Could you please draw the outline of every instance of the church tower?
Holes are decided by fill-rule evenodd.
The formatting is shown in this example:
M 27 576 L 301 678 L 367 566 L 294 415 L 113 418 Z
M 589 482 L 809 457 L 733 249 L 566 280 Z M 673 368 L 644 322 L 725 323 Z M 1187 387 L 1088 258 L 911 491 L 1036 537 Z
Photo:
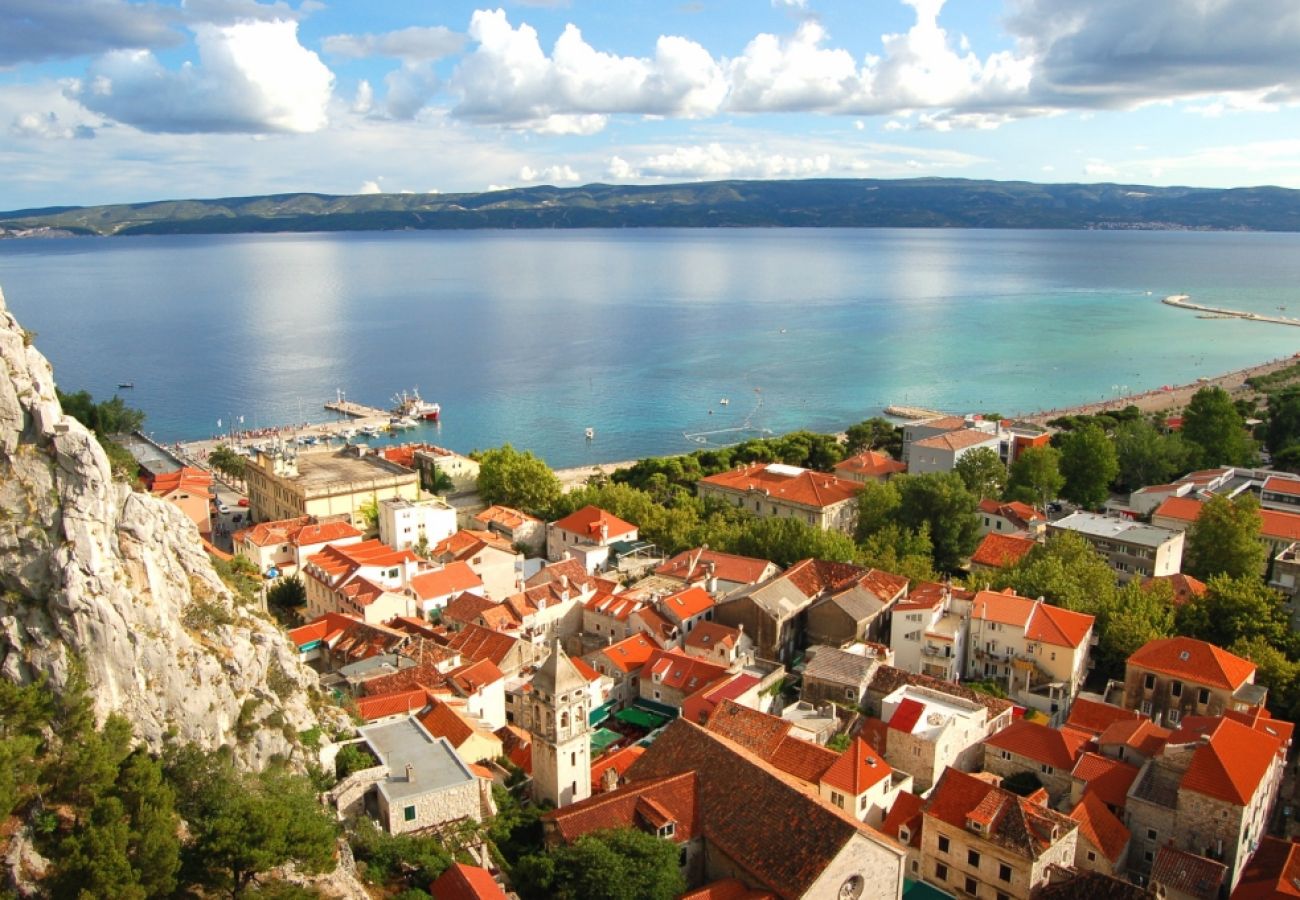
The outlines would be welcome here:
M 561 648 L 557 638 L 553 644 L 551 653 L 534 676 L 529 694 L 529 727 L 532 737 L 531 751 L 534 799 L 562 807 L 591 796 L 590 773 L 591 769 L 588 683 Z

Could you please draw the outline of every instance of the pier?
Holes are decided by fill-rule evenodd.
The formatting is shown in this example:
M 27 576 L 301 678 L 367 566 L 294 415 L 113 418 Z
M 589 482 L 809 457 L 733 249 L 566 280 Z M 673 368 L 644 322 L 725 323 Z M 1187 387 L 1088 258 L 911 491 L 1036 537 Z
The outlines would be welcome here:
M 1273 324 L 1300 326 L 1300 318 L 1267 315 L 1210 306 L 1191 302 L 1188 295 L 1178 294 L 1163 298 L 1162 303 L 1176 307 L 1215 315 L 1227 318 L 1236 318 Z
M 942 412 L 924 408 L 902 405 L 890 405 L 883 410 L 886 415 L 896 418 L 911 420 L 918 420 L 938 418 L 948 415 Z
M 334 401 L 329 401 L 324 404 L 324 408 L 353 418 L 364 419 L 382 418 L 386 420 L 391 414 L 388 410 L 371 407 L 346 400 L 338 399 Z

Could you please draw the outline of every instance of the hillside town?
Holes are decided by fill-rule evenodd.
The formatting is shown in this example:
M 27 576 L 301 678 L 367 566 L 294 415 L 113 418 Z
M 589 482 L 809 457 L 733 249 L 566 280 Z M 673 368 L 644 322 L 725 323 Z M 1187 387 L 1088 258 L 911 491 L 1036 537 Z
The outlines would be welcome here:
M 322 749 L 322 761 L 342 776 L 325 796 L 341 821 L 368 818 L 389 834 L 443 835 L 460 823 L 490 821 L 505 797 L 540 812 L 541 855 L 623 828 L 671 846 L 684 898 L 1253 898 L 1294 896 L 1300 881 L 1293 734 L 1295 664 L 1248 623 L 1228 624 L 1236 595 L 1263 597 L 1283 639 L 1290 640 L 1300 586 L 1300 476 L 1233 458 L 1116 494 L 1111 470 L 1092 496 L 1071 444 L 1098 436 L 1104 422 L 1063 420 L 1050 427 L 970 414 L 906 421 L 889 452 L 840 435 L 838 457 L 817 467 L 775 460 L 738 461 L 695 480 L 691 503 L 847 541 L 854 558 L 764 558 L 709 545 L 669 546 L 663 529 L 580 499 L 623 496 L 628 484 L 579 487 L 567 513 L 547 518 L 501 502 L 489 462 L 428 445 L 310 449 L 274 441 L 243 450 L 237 478 L 191 466 L 144 474 L 150 491 L 182 507 L 215 554 L 253 572 L 301 658 L 360 724 Z M 911 503 L 908 484 L 966 484 L 969 508 L 944 507 L 925 526 L 936 566 L 865 550 L 881 542 L 863 523 Z M 518 861 L 481 842 L 429 887 L 434 897 L 540 896 Z M 955 565 L 939 565 L 944 516 L 971 523 Z M 1246 565 L 1219 557 L 1235 510 L 1246 524 Z M 1192 411 L 1154 424 L 1165 439 L 1196 428 Z

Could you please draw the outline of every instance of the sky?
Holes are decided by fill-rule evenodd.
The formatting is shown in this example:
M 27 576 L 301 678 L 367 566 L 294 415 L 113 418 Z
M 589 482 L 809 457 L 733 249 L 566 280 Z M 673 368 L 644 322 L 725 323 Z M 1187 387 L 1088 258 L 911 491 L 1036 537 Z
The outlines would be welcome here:
M 500 6 L 452 0 L 0 0 L 0 209 L 309 191 L 338 194 L 477 191 L 538 184 L 653 183 L 741 178 L 946 177 L 1224 187 L 1270 184 L 1300 188 L 1300 1 L 1277 0 L 509 0 Z

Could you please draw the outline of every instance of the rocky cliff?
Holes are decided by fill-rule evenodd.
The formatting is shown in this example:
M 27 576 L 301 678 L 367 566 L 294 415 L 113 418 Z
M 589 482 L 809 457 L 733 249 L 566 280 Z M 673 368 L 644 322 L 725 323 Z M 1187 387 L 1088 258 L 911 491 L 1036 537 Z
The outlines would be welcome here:
M 138 737 L 156 749 L 168 732 L 208 748 L 231 743 L 245 764 L 258 767 L 275 754 L 291 754 L 294 734 L 315 725 L 313 674 L 300 664 L 280 630 L 263 613 L 233 596 L 214 570 L 193 524 L 176 508 L 111 479 L 108 460 L 94 435 L 59 409 L 51 367 L 7 309 L 0 294 L 0 600 L 0 674 L 24 682 L 46 675 L 55 688 L 64 686 L 77 668 L 84 672 L 100 716 L 117 711 L 130 720 Z

